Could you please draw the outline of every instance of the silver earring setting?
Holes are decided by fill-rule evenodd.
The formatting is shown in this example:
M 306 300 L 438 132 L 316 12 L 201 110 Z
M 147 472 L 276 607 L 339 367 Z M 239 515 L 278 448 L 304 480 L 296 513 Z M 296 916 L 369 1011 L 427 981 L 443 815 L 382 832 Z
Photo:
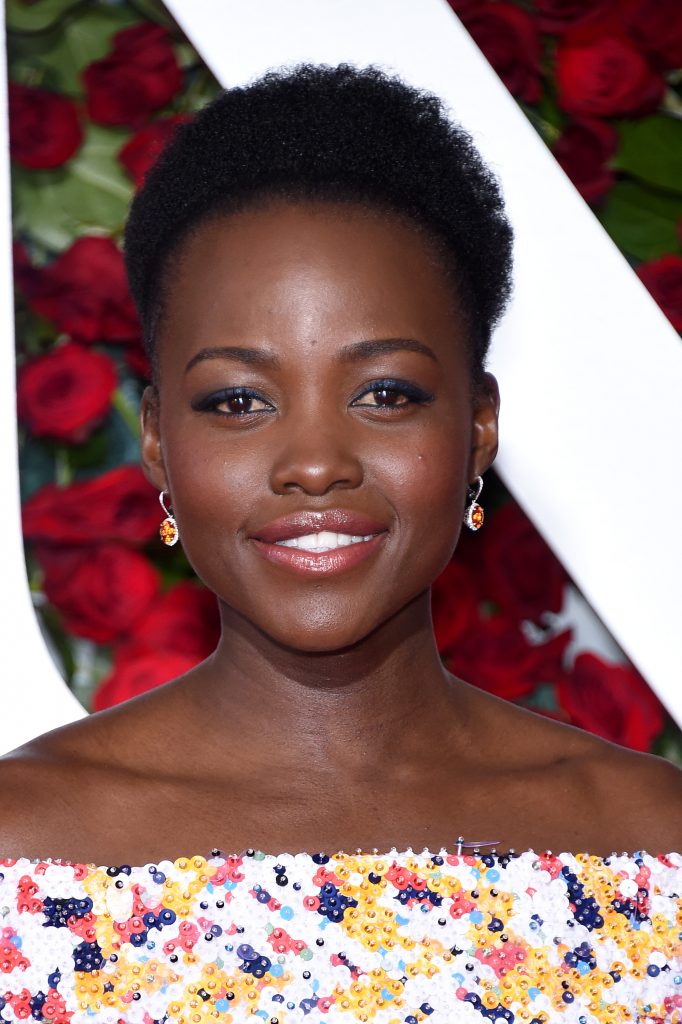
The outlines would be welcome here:
M 165 491 L 161 491 L 159 498 L 160 503 L 166 517 L 162 522 L 159 529 L 160 538 L 166 546 L 173 546 L 179 541 L 179 530 L 176 521 L 174 517 L 167 507 L 165 501 Z
M 483 481 L 481 476 L 477 476 L 468 489 L 468 504 L 465 510 L 463 521 L 468 528 L 474 531 L 479 530 L 483 524 L 484 520 L 484 510 L 477 500 L 481 493 L 483 486 Z

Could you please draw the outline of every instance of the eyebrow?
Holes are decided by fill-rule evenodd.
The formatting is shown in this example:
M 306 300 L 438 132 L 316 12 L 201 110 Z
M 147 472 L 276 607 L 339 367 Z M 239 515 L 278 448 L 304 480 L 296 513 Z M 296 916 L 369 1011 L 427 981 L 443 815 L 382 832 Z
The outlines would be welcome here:
M 228 359 L 246 364 L 269 368 L 278 368 L 281 364 L 279 358 L 273 353 L 267 350 L 240 346 L 222 346 L 202 349 L 191 358 L 185 368 L 185 374 L 196 364 L 205 360 L 214 359 Z
M 437 357 L 430 347 L 418 340 L 406 338 L 388 338 L 361 341 L 343 347 L 337 356 L 341 362 L 357 362 L 382 354 L 399 351 L 410 351 L 423 354 L 437 362 Z M 265 349 L 237 346 L 220 346 L 202 349 L 191 358 L 185 367 L 185 373 L 200 362 L 212 359 L 226 359 L 264 368 L 277 369 L 282 365 L 277 355 Z
M 374 356 L 396 351 L 410 351 L 423 354 L 437 362 L 437 356 L 430 347 L 423 343 L 414 339 L 404 338 L 389 338 L 383 339 L 361 341 L 344 347 L 340 350 L 339 357 L 341 361 L 348 362 L 360 361 Z

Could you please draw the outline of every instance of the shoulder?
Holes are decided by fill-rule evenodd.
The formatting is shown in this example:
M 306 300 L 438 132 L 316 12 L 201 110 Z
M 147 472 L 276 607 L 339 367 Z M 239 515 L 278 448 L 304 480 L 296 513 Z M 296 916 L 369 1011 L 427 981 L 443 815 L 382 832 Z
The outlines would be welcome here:
M 669 761 L 655 755 L 636 752 L 609 745 L 607 751 L 595 750 L 590 767 L 590 777 L 599 806 L 604 808 L 610 819 L 618 821 L 619 827 L 630 841 L 625 848 L 646 850 L 653 854 L 682 852 L 682 770 Z
M 73 824 L 71 813 L 77 797 L 81 799 L 82 813 L 86 814 L 94 784 L 91 768 L 91 751 L 95 730 L 88 719 L 45 734 L 0 758 L 0 856 L 49 856 L 55 844 L 59 845 L 65 829 Z
M 0 759 L 0 856 L 57 856 L 61 849 L 72 846 L 76 822 L 79 829 L 86 829 L 88 821 L 100 816 L 103 801 L 113 800 L 122 780 L 130 778 L 130 750 L 134 746 L 135 728 L 135 710 L 122 707 L 92 715 L 39 736 Z
M 653 854 L 682 852 L 682 770 L 664 758 L 630 750 L 574 727 L 505 702 L 498 702 L 503 706 L 495 707 L 492 735 L 496 748 L 505 750 L 505 774 L 512 779 L 517 774 L 527 795 L 533 786 L 543 818 L 554 823 L 554 830 L 574 846 L 609 852 L 645 850 Z
M 667 760 L 652 754 L 633 751 L 578 730 L 579 735 L 571 752 L 560 764 L 566 780 L 567 802 L 576 820 L 583 819 L 585 831 L 595 849 L 603 849 L 606 853 L 645 851 L 653 855 L 682 852 L 682 770 Z

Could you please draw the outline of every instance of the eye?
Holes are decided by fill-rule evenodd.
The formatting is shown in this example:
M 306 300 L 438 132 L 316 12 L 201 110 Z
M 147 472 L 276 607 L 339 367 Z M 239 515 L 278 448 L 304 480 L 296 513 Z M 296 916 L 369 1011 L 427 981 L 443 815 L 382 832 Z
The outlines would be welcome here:
M 192 403 L 192 408 L 196 411 L 211 411 L 222 415 L 234 417 L 243 417 L 253 414 L 274 411 L 273 406 L 251 389 L 240 387 L 222 389 Z
M 359 395 L 350 404 L 355 407 L 392 409 L 401 408 L 414 404 L 427 404 L 433 400 L 433 396 L 419 387 L 407 381 L 393 380 L 382 380 L 373 382 Z

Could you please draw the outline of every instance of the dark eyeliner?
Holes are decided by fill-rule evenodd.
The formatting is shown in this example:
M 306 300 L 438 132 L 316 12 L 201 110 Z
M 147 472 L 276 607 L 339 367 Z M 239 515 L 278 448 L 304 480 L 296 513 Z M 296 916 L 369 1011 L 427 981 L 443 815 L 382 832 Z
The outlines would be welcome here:
M 242 397 L 255 399 L 262 402 L 267 402 L 258 392 L 253 389 L 245 387 L 233 387 L 219 390 L 201 398 L 195 399 L 191 402 L 191 408 L 195 411 L 201 412 L 206 411 L 216 411 L 216 407 L 223 402 L 227 402 L 231 399 Z M 218 413 L 227 416 L 252 415 L 256 413 L 245 413 L 241 414 L 233 413 Z M 254 412 L 261 413 L 267 411 L 265 410 L 257 410 Z
M 383 389 L 394 391 L 406 397 L 416 404 L 428 404 L 433 401 L 435 396 L 431 393 L 424 390 L 413 383 L 401 379 L 387 378 L 382 378 L 373 381 L 364 387 L 362 391 L 356 395 L 351 404 L 368 394 Z

